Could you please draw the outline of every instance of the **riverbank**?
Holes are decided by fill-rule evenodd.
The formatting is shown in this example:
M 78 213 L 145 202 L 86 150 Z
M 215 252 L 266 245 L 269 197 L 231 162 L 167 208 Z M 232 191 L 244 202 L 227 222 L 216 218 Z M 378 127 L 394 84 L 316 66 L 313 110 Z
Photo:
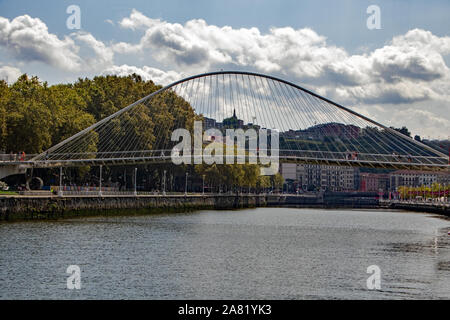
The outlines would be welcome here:
M 262 195 L 204 195 L 200 194 L 178 195 L 137 195 L 128 194 L 124 195 L 87 195 L 67 196 L 45 195 L 0 197 L 0 221 L 33 220 L 66 218 L 89 215 L 107 215 L 133 213 L 139 213 L 146 214 L 168 212 L 187 212 L 197 210 L 214 209 L 214 210 L 262 207 L 266 205 L 266 197 Z
M 136 195 L 129 193 L 127 194 L 106 194 L 101 197 L 97 194 L 83 195 L 70 195 L 60 196 L 49 194 L 44 194 L 12 196 L 6 196 L 0 197 L 0 221 L 37 220 L 66 218 L 83 216 L 106 215 L 145 214 L 179 212 L 188 212 L 196 210 L 226 210 L 261 207 L 282 207 L 336 209 L 342 208 L 349 209 L 394 209 L 435 213 L 450 216 L 449 206 L 441 206 L 429 203 L 409 203 L 382 201 L 372 198 L 342 198 L 313 195 L 238 194 L 187 194 L 165 195 L 143 194 Z
M 409 211 L 422 212 L 435 213 L 443 215 L 450 217 L 450 207 L 442 203 L 409 202 L 407 201 L 401 202 L 403 201 L 384 202 L 380 202 L 380 207 L 391 209 L 405 210 Z

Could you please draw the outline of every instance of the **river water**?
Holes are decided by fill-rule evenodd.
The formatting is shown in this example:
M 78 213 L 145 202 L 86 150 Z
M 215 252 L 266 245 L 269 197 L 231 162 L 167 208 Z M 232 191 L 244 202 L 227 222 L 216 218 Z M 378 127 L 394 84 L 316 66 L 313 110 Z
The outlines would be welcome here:
M 450 228 L 450 221 L 432 214 L 395 211 L 298 209 L 282 208 L 259 208 L 237 211 L 201 211 L 184 214 L 170 214 L 80 218 L 54 221 L 5 223 L 0 224 L 0 299 L 399 299 L 450 299 L 450 236 L 446 234 Z M 80 269 L 81 289 L 67 289 L 68 265 L 78 265 Z M 367 279 L 372 275 L 366 271 L 371 264 L 379 267 L 381 289 L 368 290 Z

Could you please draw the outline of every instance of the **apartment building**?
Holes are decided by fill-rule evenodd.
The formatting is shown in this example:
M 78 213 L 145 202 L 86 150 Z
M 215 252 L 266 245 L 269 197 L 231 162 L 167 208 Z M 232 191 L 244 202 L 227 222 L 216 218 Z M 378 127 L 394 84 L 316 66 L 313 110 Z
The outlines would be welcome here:
M 334 191 L 352 191 L 357 189 L 358 173 L 358 169 L 352 167 L 304 164 L 282 163 L 281 166 L 281 173 L 284 179 L 293 181 L 304 190 L 316 190 L 318 189 Z

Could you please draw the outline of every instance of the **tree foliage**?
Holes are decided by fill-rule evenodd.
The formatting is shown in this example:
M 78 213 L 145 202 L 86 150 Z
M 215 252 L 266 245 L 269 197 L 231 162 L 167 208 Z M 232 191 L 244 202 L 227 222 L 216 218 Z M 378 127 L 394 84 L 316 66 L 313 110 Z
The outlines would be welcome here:
M 25 74 L 9 87 L 5 81 L 0 81 L 0 150 L 8 153 L 22 151 L 29 153 L 40 153 L 59 142 L 75 134 L 83 129 L 146 96 L 162 88 L 151 81 L 143 81 L 141 77 L 134 74 L 126 77 L 112 76 L 99 76 L 92 79 L 80 79 L 72 84 L 60 84 L 48 86 L 46 82 L 42 82 L 36 77 L 29 77 Z M 196 117 L 192 108 L 187 102 L 172 92 L 168 91 L 157 96 L 147 106 L 139 105 L 135 108 L 135 118 L 125 116 L 119 120 L 111 121 L 111 126 L 115 126 L 118 135 L 116 140 L 120 142 L 121 129 L 127 126 L 133 128 L 130 133 L 136 136 L 136 141 L 142 141 L 146 144 L 138 147 L 145 149 L 151 149 L 156 141 L 167 141 L 174 126 L 190 129 Z M 156 123 L 161 124 L 155 133 Z
M 49 87 L 46 82 L 42 83 L 37 77 L 29 77 L 24 73 L 12 86 L 8 86 L 3 81 L 0 85 L 0 108 L 1 112 L 0 123 L 0 149 L 6 152 L 13 152 L 24 151 L 28 153 L 38 153 L 44 151 L 52 145 L 78 132 L 96 121 L 94 117 L 86 111 L 86 102 L 72 85 L 57 85 Z

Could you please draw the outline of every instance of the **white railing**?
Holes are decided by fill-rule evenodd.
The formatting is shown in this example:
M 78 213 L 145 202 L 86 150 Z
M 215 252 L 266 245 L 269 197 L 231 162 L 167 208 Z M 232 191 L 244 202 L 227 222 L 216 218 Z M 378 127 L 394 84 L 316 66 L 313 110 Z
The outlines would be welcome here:
M 380 200 L 381 205 L 382 204 L 400 204 L 419 205 L 428 206 L 439 207 L 443 207 L 450 208 L 450 198 L 449 198 L 441 200 L 442 199 L 436 199 L 428 201 L 418 200 L 413 199 L 409 200 Z

